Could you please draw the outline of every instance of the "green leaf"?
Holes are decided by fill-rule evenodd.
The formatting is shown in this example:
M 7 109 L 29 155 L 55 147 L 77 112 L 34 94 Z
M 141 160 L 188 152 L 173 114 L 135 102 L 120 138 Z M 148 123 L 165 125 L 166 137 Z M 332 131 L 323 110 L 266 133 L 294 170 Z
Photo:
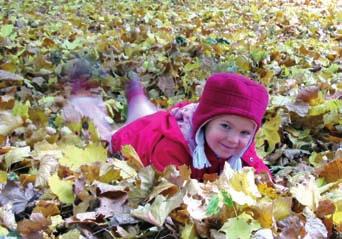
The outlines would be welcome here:
M 249 215 L 245 213 L 243 213 L 237 217 L 228 219 L 227 221 L 222 227 L 219 231 L 221 231 L 225 233 L 227 239 L 250 239 L 251 237 L 252 232 L 261 228 L 260 224 Z
M 194 224 L 186 224 L 181 233 L 181 239 L 196 239 L 197 237 L 195 231 Z
M 229 192 L 223 191 L 221 191 L 221 196 L 222 194 L 224 204 L 228 207 L 233 207 L 234 203 L 233 205 L 233 201 L 231 197 L 228 193 Z
M 214 195 L 210 200 L 208 204 L 207 213 L 206 211 L 207 215 L 214 215 L 218 213 L 219 211 L 219 197 L 218 195 Z
M 48 183 L 51 190 L 59 199 L 62 202 L 66 204 L 72 204 L 74 201 L 74 194 L 72 190 L 72 185 L 74 184 L 70 181 L 61 180 L 58 176 L 57 173 L 55 174 L 49 178 Z
M 4 237 L 7 238 L 4 236 L 8 235 L 9 231 L 4 227 L 0 226 L 0 237 Z
M 12 110 L 12 112 L 14 116 L 19 116 L 25 118 L 29 118 L 29 113 L 30 103 L 31 102 L 27 101 L 24 103 L 22 103 L 18 101 L 16 101 L 14 106 Z
M 194 62 L 196 63 L 187 63 L 184 67 L 184 72 L 189 72 L 195 69 L 197 69 L 201 67 L 201 65 L 199 61 Z
M 9 37 L 13 31 L 14 27 L 12 26 L 14 25 L 9 24 L 1 26 L 0 31 L 0 36 L 3 37 Z
M 66 166 L 73 170 L 75 170 L 79 169 L 81 165 L 93 163 L 98 161 L 100 162 L 104 162 L 107 158 L 107 152 L 105 148 L 101 145 L 99 144 L 93 144 L 89 145 L 84 149 L 79 148 L 75 146 L 69 145 L 65 146 L 63 150 L 64 157 L 60 160 L 60 164 L 64 166 Z
M 252 50 L 251 56 L 253 60 L 257 63 L 263 60 L 267 57 L 267 52 L 266 52 L 262 50 L 254 50 L 253 52 Z
M 310 108 L 309 113 L 310 116 L 314 116 L 321 115 L 328 112 L 339 112 L 342 108 L 342 101 L 338 99 L 333 99 L 335 100 L 330 100 L 326 101 L 322 104 L 314 106 Z

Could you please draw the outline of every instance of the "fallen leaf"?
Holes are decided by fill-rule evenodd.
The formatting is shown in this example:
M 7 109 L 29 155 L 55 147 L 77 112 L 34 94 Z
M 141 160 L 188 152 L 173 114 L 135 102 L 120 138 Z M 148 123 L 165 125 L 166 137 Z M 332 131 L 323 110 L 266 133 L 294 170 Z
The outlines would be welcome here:
M 1 121 L 0 128 L 0 135 L 5 136 L 9 135 L 12 131 L 19 127 L 23 124 L 23 122 L 22 118 L 18 116 L 14 116 L 11 111 L 0 111 L 0 123 Z
M 5 187 L 2 191 L 0 197 L 0 203 L 1 205 L 5 205 L 10 202 L 13 206 L 12 207 L 13 212 L 16 214 L 23 212 L 26 208 L 29 202 L 34 199 L 37 195 L 37 193 L 35 192 L 32 184 L 28 184 L 26 188 L 22 188 L 18 186 L 18 185 L 11 181 L 9 181 L 5 186 Z
M 251 239 L 273 239 L 274 237 L 273 238 L 273 233 L 271 229 L 261 229 L 257 231 L 252 235 Z
M 155 199 L 152 204 L 147 203 L 145 206 L 140 206 L 136 209 L 132 210 L 132 215 L 148 222 L 159 227 L 163 225 L 165 220 L 172 210 L 178 207 L 182 203 L 183 199 L 183 194 L 184 193 L 180 192 L 170 198 L 167 198 L 161 195 L 158 195 Z
M 105 148 L 104 149 L 102 145 L 90 144 L 92 145 L 89 145 L 84 149 L 79 148 L 75 146 L 69 145 L 65 146 L 62 151 L 64 156 L 59 162 L 61 165 L 66 166 L 75 171 L 79 169 L 81 165 L 90 164 L 96 162 L 102 162 L 106 161 L 107 157 L 107 152 Z
M 315 212 L 318 217 L 320 218 L 324 218 L 326 216 L 334 213 L 336 208 L 333 202 L 334 201 L 328 200 L 330 199 L 320 200 L 318 206 Z
M 57 202 L 52 201 L 41 200 L 37 202 L 35 207 L 33 210 L 33 212 L 37 213 L 41 213 L 45 218 L 48 218 L 52 216 L 59 215 L 60 213 L 60 211 L 58 207 L 59 206 Z
M 139 156 L 135 150 L 131 145 L 125 145 L 121 147 L 121 152 L 123 156 L 127 161 L 128 165 L 135 169 L 137 171 L 138 171 L 144 167 L 144 166 L 141 161 Z
M 16 219 L 15 221 L 15 216 L 12 210 L 12 204 L 8 203 L 6 204 L 0 208 L 0 224 L 3 225 L 7 228 L 11 230 L 15 230 L 17 226 Z
M 4 157 L 6 162 L 6 166 L 9 168 L 12 164 L 19 162 L 31 156 L 31 150 L 29 146 L 24 147 L 16 148 L 15 148 L 11 150 L 7 153 L 6 153 Z
M 284 219 L 290 215 L 292 211 L 291 209 L 292 207 L 292 198 L 290 197 L 279 197 L 273 201 L 273 215 L 276 221 L 279 221 Z
M 285 219 L 278 222 L 277 221 L 278 228 L 280 232 L 279 235 L 279 239 L 296 239 L 300 236 L 303 238 L 306 234 L 304 226 L 305 224 L 299 217 L 294 215 L 295 216 L 290 216 Z
M 275 222 L 273 218 L 273 203 L 270 201 L 259 201 L 256 206 L 253 207 L 253 212 L 255 213 L 254 218 L 255 219 L 258 221 L 263 228 L 272 228 Z
M 17 230 L 24 236 L 28 236 L 39 235 L 37 233 L 43 230 L 46 230 L 51 223 L 51 221 L 50 219 L 46 219 L 41 213 L 32 213 L 30 217 L 30 219 L 25 219 L 19 222 L 18 223 Z
M 225 188 L 229 194 L 232 198 L 234 202 L 240 205 L 247 205 L 251 206 L 256 204 L 256 199 L 262 196 L 261 195 L 255 183 L 254 169 L 249 167 L 245 167 L 240 171 L 234 171 L 227 162 L 223 171 L 220 176 L 219 180 L 221 183 L 221 187 Z
M 332 182 L 337 181 L 337 180 L 342 178 L 342 158 L 338 158 L 331 161 L 327 164 L 317 169 L 317 172 L 319 176 L 324 178 L 327 182 Z
M 297 177 L 294 178 L 292 184 L 293 186 L 290 187 L 290 191 L 292 194 L 302 205 L 307 206 L 312 210 L 316 210 L 319 201 L 321 196 L 317 186 L 314 177 L 310 174 L 306 175 Z
M 5 81 L 23 81 L 24 79 L 23 77 L 17 74 L 12 73 L 7 71 L 1 70 L 0 71 L 0 80 Z
M 260 224 L 256 221 L 253 218 L 253 217 L 245 213 L 243 213 L 238 216 L 237 217 L 228 219 L 220 229 L 219 231 L 221 231 L 225 233 L 227 239 L 249 239 L 251 236 L 253 231 L 255 231 L 261 228 Z
M 179 238 L 184 239 L 196 239 L 197 237 L 195 232 L 195 228 L 193 224 L 186 224 L 182 230 L 181 233 L 181 237 Z
M 74 195 L 72 189 L 73 182 L 65 180 L 61 180 L 58 176 L 56 172 L 54 175 L 50 176 L 48 180 L 48 184 L 52 192 L 57 196 L 60 201 L 66 204 L 72 204 L 74 201 Z
M 304 214 L 306 218 L 305 229 L 307 233 L 304 239 L 324 239 L 328 237 L 328 232 L 325 226 L 321 220 L 314 215 L 314 213 L 307 208 L 305 209 L 304 210 Z
M 39 186 L 43 187 L 48 185 L 48 180 L 51 175 L 55 173 L 58 166 L 58 162 L 56 157 L 52 155 L 47 154 L 40 159 L 40 163 L 37 175 L 36 174 L 35 186 L 39 187 Z

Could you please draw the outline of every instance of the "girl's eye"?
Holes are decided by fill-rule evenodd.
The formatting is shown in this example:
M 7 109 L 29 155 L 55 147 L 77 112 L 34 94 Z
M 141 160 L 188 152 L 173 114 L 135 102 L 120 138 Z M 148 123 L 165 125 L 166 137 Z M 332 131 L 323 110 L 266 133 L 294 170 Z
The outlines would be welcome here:
M 220 125 L 222 126 L 221 127 L 225 129 L 231 129 L 230 125 L 224 123 Z
M 249 136 L 252 134 L 248 131 L 243 131 L 242 130 L 241 135 L 245 136 Z

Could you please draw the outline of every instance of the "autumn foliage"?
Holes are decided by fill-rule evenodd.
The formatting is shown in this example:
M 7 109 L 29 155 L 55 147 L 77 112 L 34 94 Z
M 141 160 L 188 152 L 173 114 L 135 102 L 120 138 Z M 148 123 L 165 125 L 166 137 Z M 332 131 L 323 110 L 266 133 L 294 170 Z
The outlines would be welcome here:
M 226 238 L 230 239 L 261 238 L 342 238 L 342 92 L 341 39 L 342 5 L 337 1 L 280 0 L 270 1 L 176 1 L 44 1 L 0 1 L 0 237 L 45 238 Z M 115 129 L 125 121 L 126 103 L 123 91 L 127 76 L 133 70 L 140 76 L 151 100 L 162 109 L 182 100 L 197 101 L 207 75 L 217 71 L 235 71 L 249 76 L 267 86 L 271 97 L 263 125 L 256 138 L 258 152 L 269 166 L 274 176 L 271 182 L 266 175 L 255 175 L 250 167 L 236 173 L 227 165 L 221 175 L 206 175 L 204 182 L 191 179 L 189 169 L 185 166 L 178 169 L 170 166 L 163 172 L 157 172 L 151 167 L 144 168 L 133 148 L 129 146 L 123 148 L 121 154 L 109 155 L 92 121 L 83 116 L 78 123 L 65 123 L 61 110 L 73 92 L 84 89 L 104 99 L 108 116 L 105 120 Z

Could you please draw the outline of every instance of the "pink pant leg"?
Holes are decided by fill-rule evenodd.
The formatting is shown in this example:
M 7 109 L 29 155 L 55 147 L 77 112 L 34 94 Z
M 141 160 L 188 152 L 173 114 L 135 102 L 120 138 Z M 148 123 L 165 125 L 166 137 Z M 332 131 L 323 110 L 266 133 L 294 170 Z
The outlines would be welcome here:
M 128 100 L 128 112 L 126 124 L 131 122 L 141 117 L 152 114 L 158 111 L 158 109 L 145 95 L 141 94 L 137 94 L 132 97 Z

